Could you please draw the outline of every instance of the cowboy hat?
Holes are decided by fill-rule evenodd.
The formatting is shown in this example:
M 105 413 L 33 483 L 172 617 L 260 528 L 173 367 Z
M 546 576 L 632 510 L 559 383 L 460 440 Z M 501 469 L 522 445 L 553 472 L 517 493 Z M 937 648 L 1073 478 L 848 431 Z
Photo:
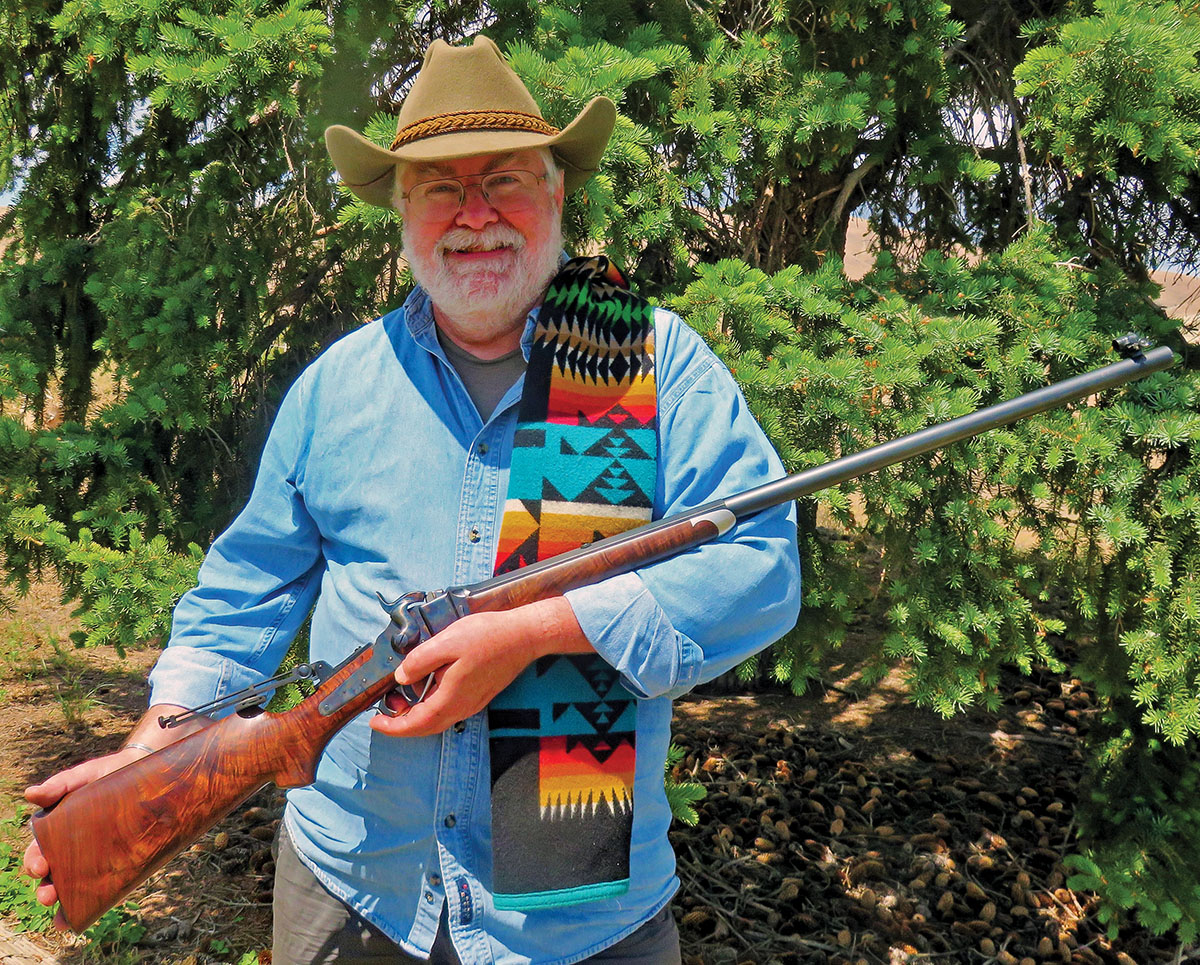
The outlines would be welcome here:
M 455 47 L 437 39 L 428 47 L 421 69 L 401 107 L 395 137 L 389 150 L 378 146 L 350 128 L 336 124 L 325 131 L 326 147 L 343 182 L 360 199 L 382 207 L 392 206 L 395 168 L 399 162 L 434 162 L 482 154 L 550 147 L 564 172 L 564 187 L 569 192 L 582 185 L 595 170 L 615 124 L 616 110 L 612 101 L 602 95 L 591 100 L 571 123 L 560 130 L 546 121 L 524 83 L 504 60 L 494 41 L 478 35 L 471 46 Z

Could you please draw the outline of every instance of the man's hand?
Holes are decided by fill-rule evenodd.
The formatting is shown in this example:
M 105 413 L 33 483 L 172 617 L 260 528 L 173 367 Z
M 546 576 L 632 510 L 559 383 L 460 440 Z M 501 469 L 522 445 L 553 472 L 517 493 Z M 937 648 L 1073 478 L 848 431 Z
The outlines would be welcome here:
M 54 775 L 44 782 L 26 788 L 24 794 L 28 802 L 42 808 L 50 807 L 71 791 L 90 783 L 146 755 L 146 751 L 136 748 L 125 748 L 115 753 L 89 760 Z M 42 880 L 36 891 L 37 901 L 47 907 L 57 903 L 57 893 L 53 884 L 47 877 L 51 870 L 35 839 L 29 845 L 24 853 L 23 872 L 30 877 Z M 54 923 L 56 928 L 63 929 L 69 928 L 60 908 L 56 915 Z
M 40 808 L 49 808 L 70 792 L 95 781 L 151 753 L 141 746 L 129 746 L 129 740 L 157 749 L 173 742 L 206 725 L 208 721 L 200 721 L 164 732 L 157 723 L 158 716 L 182 712 L 184 708 L 163 703 L 150 708 L 127 740 L 127 745 L 117 752 L 89 760 L 53 775 L 44 782 L 27 787 L 24 793 L 26 801 Z M 23 870 L 26 875 L 41 881 L 35 894 L 39 903 L 49 907 L 57 902 L 57 892 L 49 877 L 52 871 L 35 839 L 27 846 L 23 861 Z M 69 927 L 60 909 L 56 914 L 54 922 L 56 928 L 65 930 Z
M 467 615 L 417 647 L 407 656 L 394 675 L 398 683 L 412 685 L 419 693 L 426 677 L 433 673 L 436 683 L 427 698 L 398 717 L 375 716 L 369 726 L 386 735 L 410 737 L 435 735 L 482 710 L 535 659 L 555 653 L 584 653 L 594 651 L 580 628 L 569 603 L 560 596 L 505 611 Z

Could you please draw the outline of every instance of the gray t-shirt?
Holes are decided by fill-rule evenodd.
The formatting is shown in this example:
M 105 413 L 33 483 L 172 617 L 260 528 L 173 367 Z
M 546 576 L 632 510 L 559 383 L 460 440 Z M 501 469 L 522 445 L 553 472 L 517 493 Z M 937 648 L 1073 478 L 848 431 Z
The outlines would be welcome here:
M 526 369 L 526 361 L 520 348 L 494 359 L 480 359 L 463 349 L 442 333 L 439 328 L 437 337 L 448 359 L 459 375 L 482 420 L 486 422 L 504 395 Z

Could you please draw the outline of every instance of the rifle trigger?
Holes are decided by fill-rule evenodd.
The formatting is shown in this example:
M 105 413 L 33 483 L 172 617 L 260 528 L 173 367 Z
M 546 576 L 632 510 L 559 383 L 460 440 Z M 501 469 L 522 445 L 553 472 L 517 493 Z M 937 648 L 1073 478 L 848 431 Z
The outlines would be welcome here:
M 389 702 L 389 698 L 397 691 L 393 690 L 384 695 L 377 703 L 377 712 L 388 717 L 395 717 L 400 716 L 401 711 L 393 708 Z
M 404 654 L 421 640 L 421 628 L 409 612 L 410 605 L 424 598 L 424 594 L 418 591 L 406 594 L 390 604 L 378 591 L 377 596 L 390 616 L 389 623 L 369 647 L 369 657 L 354 674 L 346 679 L 320 702 L 318 709 L 323 716 L 330 716 L 353 699 L 393 674 Z M 364 651 L 360 650 L 346 662 L 353 660 Z

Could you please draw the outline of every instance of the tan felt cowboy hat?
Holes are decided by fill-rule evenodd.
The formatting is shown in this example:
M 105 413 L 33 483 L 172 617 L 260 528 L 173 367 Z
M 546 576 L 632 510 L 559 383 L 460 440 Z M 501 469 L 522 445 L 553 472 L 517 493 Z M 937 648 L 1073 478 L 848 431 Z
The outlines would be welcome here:
M 616 112 L 614 103 L 602 95 L 591 100 L 571 123 L 561 131 L 547 122 L 523 82 L 504 60 L 493 40 L 478 35 L 471 46 L 455 47 L 437 39 L 429 46 L 421 69 L 400 109 L 396 136 L 388 150 L 380 147 L 346 126 L 334 125 L 325 131 L 326 146 L 342 180 L 351 191 L 363 200 L 382 207 L 391 207 L 396 163 L 441 161 L 475 155 L 549 147 L 563 170 L 565 189 L 569 192 L 582 185 L 596 169 L 615 123 Z

